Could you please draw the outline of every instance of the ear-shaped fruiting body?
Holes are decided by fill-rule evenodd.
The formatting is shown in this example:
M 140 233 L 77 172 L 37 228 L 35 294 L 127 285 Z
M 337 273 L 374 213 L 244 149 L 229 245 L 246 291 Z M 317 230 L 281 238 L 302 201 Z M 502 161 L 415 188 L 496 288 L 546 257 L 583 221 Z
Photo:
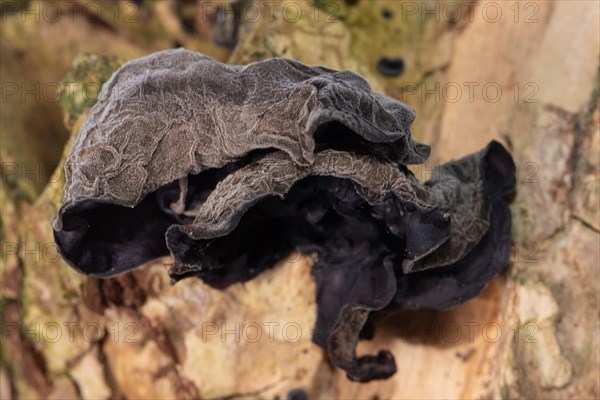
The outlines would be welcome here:
M 149 194 L 180 178 L 237 162 L 250 152 L 261 149 L 274 149 L 284 152 L 299 165 L 310 165 L 314 160 L 315 132 L 326 125 L 341 124 L 347 136 L 338 138 L 337 144 L 368 147 L 399 163 L 422 163 L 429 155 L 429 147 L 411 141 L 409 128 L 415 113 L 402 103 L 373 92 L 363 78 L 348 71 L 335 71 L 319 67 L 308 67 L 296 61 L 278 58 L 243 66 L 229 66 L 195 52 L 180 49 L 163 51 L 124 64 L 104 85 L 97 102 L 87 118 L 65 163 L 66 178 L 64 203 L 53 223 L 57 242 L 65 258 L 82 272 L 108 276 L 128 270 L 155 256 L 141 248 L 123 259 L 118 243 L 111 249 L 109 240 L 89 254 L 82 247 L 102 235 L 86 222 L 79 219 L 90 208 L 107 204 L 135 207 Z M 136 219 L 135 228 L 140 223 L 149 230 L 155 227 Z M 98 264 L 95 254 L 104 260 Z
M 188 225 L 173 225 L 167 231 L 167 244 L 176 261 L 169 273 L 174 281 L 193 275 L 216 287 L 221 287 L 251 278 L 295 248 L 319 254 L 313 269 L 317 284 L 318 314 L 314 340 L 330 350 L 333 362 L 347 371 L 353 380 L 367 380 L 382 377 L 383 371 L 392 371 L 393 360 L 386 356 L 356 358 L 354 348 L 366 318 L 352 317 L 354 324 L 347 323 L 345 315 L 380 310 L 394 301 L 408 307 L 448 308 L 474 297 L 506 265 L 510 243 L 510 216 L 502 195 L 514 188 L 514 165 L 510 156 L 499 143 L 493 142 L 479 153 L 442 165 L 435 170 L 431 180 L 423 184 L 391 163 L 384 163 L 374 157 L 333 150 L 324 150 L 316 154 L 314 164 L 309 167 L 299 166 L 283 154 L 270 154 L 228 175 L 194 212 L 194 220 Z
M 125 272 L 145 262 L 170 253 L 176 261 L 169 272 L 173 282 L 192 275 L 217 288 L 253 278 L 295 249 L 316 254 L 313 272 L 317 285 L 318 316 L 313 340 L 328 351 L 334 364 L 345 370 L 351 379 L 361 381 L 386 378 L 396 371 L 393 355 L 383 349 L 378 355 L 357 357 L 354 349 L 369 313 L 398 304 L 408 307 L 450 307 L 476 295 L 506 263 L 510 236 L 510 214 L 501 196 L 514 188 L 514 165 L 509 154 L 495 141 L 479 153 L 439 166 L 429 182 L 419 182 L 404 165 L 425 162 L 430 148 L 412 141 L 409 133 L 414 111 L 394 99 L 372 92 L 366 81 L 354 73 L 307 66 L 293 60 L 275 59 L 242 66 L 227 66 L 203 55 L 185 50 L 169 50 L 126 63 L 106 82 L 65 163 L 66 180 L 64 203 L 52 225 L 60 253 L 67 262 L 82 273 L 106 277 Z
M 511 239 L 511 214 L 504 198 L 514 191 L 516 183 L 514 163 L 511 156 L 499 142 L 492 141 L 487 147 L 477 154 L 444 165 L 440 168 L 441 176 L 445 173 L 452 173 L 456 175 L 466 175 L 465 170 L 474 166 L 477 171 L 477 180 L 482 186 L 483 197 L 479 203 L 486 203 L 485 221 L 489 227 L 485 235 L 475 240 L 470 236 L 470 244 L 467 251 L 460 257 L 454 258 L 451 263 L 445 264 L 444 268 L 428 270 L 418 274 L 397 274 L 398 286 L 395 301 L 407 308 L 429 308 L 446 309 L 462 303 L 479 294 L 497 273 L 501 271 L 509 262 Z M 459 199 L 462 204 L 476 205 L 469 197 Z M 440 247 L 439 251 L 446 250 Z M 464 233 L 469 234 L 468 230 Z

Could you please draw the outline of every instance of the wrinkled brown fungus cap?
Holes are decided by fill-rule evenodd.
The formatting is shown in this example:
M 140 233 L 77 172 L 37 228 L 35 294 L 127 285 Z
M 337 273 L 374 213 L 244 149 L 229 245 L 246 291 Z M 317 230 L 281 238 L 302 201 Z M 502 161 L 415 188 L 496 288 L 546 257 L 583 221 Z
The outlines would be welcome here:
M 396 371 L 393 355 L 384 349 L 376 355 L 356 356 L 355 347 L 369 314 L 393 306 L 447 308 L 472 298 L 507 264 L 510 241 L 510 213 L 502 196 L 515 188 L 513 159 L 499 143 L 493 142 L 480 152 L 438 167 L 428 182 L 419 182 L 405 166 L 425 162 L 430 147 L 412 141 L 409 128 L 415 113 L 397 100 L 372 92 L 366 80 L 351 72 L 309 67 L 293 60 L 275 59 L 242 66 L 228 66 L 188 50 L 167 50 L 124 64 L 106 84 L 82 128 L 65 165 L 66 177 L 64 203 L 53 223 L 55 239 L 62 257 L 80 272 L 106 278 L 130 270 L 151 259 L 170 254 L 176 261 L 168 273 L 174 282 L 192 275 L 217 288 L 253 278 L 295 249 L 317 255 L 312 272 L 316 280 L 318 313 L 314 341 L 328 351 L 334 364 L 346 371 L 350 379 L 361 381 L 387 378 Z

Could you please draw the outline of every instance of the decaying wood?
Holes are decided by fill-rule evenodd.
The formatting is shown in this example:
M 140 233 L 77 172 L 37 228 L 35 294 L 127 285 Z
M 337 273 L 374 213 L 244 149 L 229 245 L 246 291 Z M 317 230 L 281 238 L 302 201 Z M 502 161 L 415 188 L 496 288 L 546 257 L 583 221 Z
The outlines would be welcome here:
M 284 398 L 289 391 L 302 387 L 312 398 L 566 398 L 594 398 L 598 396 L 599 337 L 600 165 L 600 110 L 598 100 L 598 9 L 593 2 L 500 2 L 503 18 L 494 24 L 482 16 L 485 2 L 472 6 L 472 19 L 449 23 L 413 19 L 403 22 L 403 2 L 337 3 L 338 21 L 313 20 L 309 2 L 296 1 L 310 18 L 291 23 L 282 18 L 242 24 L 239 41 L 229 61 L 236 64 L 280 55 L 336 69 L 348 68 L 365 76 L 373 88 L 395 96 L 418 110 L 413 132 L 415 139 L 434 145 L 430 166 L 475 151 L 494 138 L 510 147 L 519 166 L 517 194 L 511 207 L 513 214 L 514 259 L 507 271 L 493 282 L 481 296 L 447 312 L 407 311 L 377 321 L 374 339 L 360 342 L 359 354 L 390 348 L 397 360 L 398 372 L 391 380 L 361 384 L 349 382 L 343 373 L 336 371 L 309 338 L 316 314 L 309 258 L 296 254 L 250 282 L 219 292 L 191 279 L 169 286 L 166 271 L 171 260 L 164 259 L 108 281 L 80 277 L 56 257 L 49 222 L 61 204 L 63 179 L 59 176 L 43 188 L 4 180 L 0 202 L 2 219 L 2 366 L 0 370 L 1 398 L 233 398 L 237 397 Z M 77 35 L 101 32 L 119 56 L 129 59 L 171 44 L 143 47 L 116 34 L 133 37 L 132 26 L 103 28 L 79 20 L 67 28 L 58 24 L 40 26 L 59 43 L 61 34 L 86 49 Z M 196 50 L 208 52 L 173 20 L 173 3 L 164 3 L 156 16 L 175 39 Z M 376 71 L 379 56 L 404 58 L 406 72 L 398 77 L 384 77 Z M 3 132 L 2 162 L 31 161 L 20 141 L 5 146 L 10 135 Z M 462 86 L 463 93 L 458 102 L 421 93 L 437 84 Z M 484 98 L 481 88 L 488 83 L 498 84 L 503 94 L 496 103 Z M 534 4 L 536 23 L 523 23 L 527 4 Z M 72 123 L 71 136 L 76 134 L 86 114 L 66 118 Z M 3 37 L 22 25 L 2 23 Z M 471 102 L 466 82 L 480 83 Z M 253 343 L 255 325 L 262 329 L 262 337 Z M 416 170 L 414 174 L 426 180 L 427 168 Z M 26 34 L 35 37 L 35 26 L 25 25 Z M 515 22 L 513 4 L 521 9 L 520 20 Z M 24 129 L 21 121 L 12 128 L 16 136 Z M 3 53 L 17 50 L 2 41 Z M 390 20 L 382 16 L 383 7 L 395 16 Z M 271 11 L 277 15 L 286 2 Z M 303 334 L 295 340 L 295 327 Z M 61 335 L 55 339 L 56 323 Z M 92 78 L 103 82 L 106 76 Z

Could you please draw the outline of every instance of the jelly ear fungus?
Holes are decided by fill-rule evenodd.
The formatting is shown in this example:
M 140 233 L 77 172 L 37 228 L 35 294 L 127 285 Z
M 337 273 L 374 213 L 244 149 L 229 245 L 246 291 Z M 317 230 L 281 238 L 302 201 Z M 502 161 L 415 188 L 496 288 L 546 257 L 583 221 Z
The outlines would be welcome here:
M 107 278 L 130 270 L 149 260 L 171 254 L 175 260 L 169 274 L 173 282 L 193 276 L 218 289 L 251 279 L 295 250 L 316 255 L 312 270 L 317 286 L 317 320 L 313 340 L 328 351 L 333 363 L 347 372 L 349 379 L 363 382 L 390 377 L 396 370 L 394 358 L 389 351 L 358 357 L 355 348 L 369 314 L 394 307 L 446 309 L 476 296 L 508 262 L 511 216 L 504 196 L 515 188 L 515 171 L 511 155 L 496 141 L 477 153 L 437 167 L 428 182 L 420 182 L 406 166 L 425 162 L 430 147 L 413 141 L 409 133 L 414 111 L 394 99 L 372 92 L 366 80 L 351 72 L 306 66 L 294 60 L 274 59 L 243 66 L 226 65 L 197 53 L 181 49 L 160 52 L 124 64 L 107 82 L 83 126 L 65 164 L 66 177 L 64 202 L 52 224 L 56 242 L 63 259 L 81 273 Z

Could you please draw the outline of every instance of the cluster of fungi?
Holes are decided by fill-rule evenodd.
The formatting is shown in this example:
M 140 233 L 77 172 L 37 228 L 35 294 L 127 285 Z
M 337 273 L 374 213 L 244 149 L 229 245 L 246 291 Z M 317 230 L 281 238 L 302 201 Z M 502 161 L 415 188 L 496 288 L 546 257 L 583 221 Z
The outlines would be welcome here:
M 314 255 L 313 275 L 316 281 L 318 314 L 313 340 L 327 351 L 333 364 L 346 371 L 350 379 L 363 382 L 390 377 L 396 370 L 394 357 L 385 349 L 374 355 L 357 356 L 355 348 L 368 319 L 392 307 L 448 309 L 477 295 L 509 261 L 511 217 L 505 198 L 515 187 L 515 166 L 509 153 L 496 141 L 476 153 L 438 166 L 423 183 L 406 166 L 425 163 L 430 147 L 413 141 L 409 130 L 415 111 L 392 98 L 373 92 L 365 79 L 354 73 L 304 65 L 296 61 L 278 58 L 242 66 L 223 64 L 198 53 L 180 49 L 159 52 L 124 64 L 103 87 L 66 160 L 64 202 L 52 224 L 57 245 L 64 260 L 81 273 L 107 278 L 128 271 L 150 260 L 170 254 L 175 260 L 169 272 L 172 282 L 193 276 L 218 289 L 249 280 L 296 250 Z

